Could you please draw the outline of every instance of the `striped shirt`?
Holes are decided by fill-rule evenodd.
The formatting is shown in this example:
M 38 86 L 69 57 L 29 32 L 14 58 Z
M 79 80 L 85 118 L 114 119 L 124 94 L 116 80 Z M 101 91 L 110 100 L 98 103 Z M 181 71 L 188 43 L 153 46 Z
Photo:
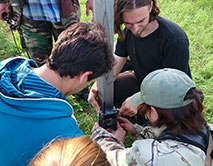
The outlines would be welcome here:
M 11 72 L 6 72 L 2 75 L 0 87 L 2 93 L 7 96 L 11 97 L 26 98 L 59 98 L 67 101 L 66 97 L 56 88 L 50 84 L 39 77 L 32 70 L 30 65 L 35 66 L 35 65 L 34 61 L 30 60 L 25 60 L 15 71 Z M 23 61 L 23 59 L 20 60 Z M 7 80 L 12 80 L 10 81 Z
M 23 6 L 23 15 L 28 18 L 32 20 L 45 21 L 56 22 L 60 22 L 60 13 L 59 0 L 26 0 L 28 1 L 26 5 Z

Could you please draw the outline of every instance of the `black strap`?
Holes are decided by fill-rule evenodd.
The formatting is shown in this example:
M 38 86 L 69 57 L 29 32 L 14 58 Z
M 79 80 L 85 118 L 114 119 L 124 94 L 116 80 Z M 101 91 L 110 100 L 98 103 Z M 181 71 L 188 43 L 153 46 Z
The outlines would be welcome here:
M 162 134 L 158 139 L 159 141 L 163 140 L 167 140 L 168 139 L 177 141 L 193 145 L 199 148 L 205 152 L 205 154 L 206 154 L 209 143 L 209 131 L 206 125 L 201 132 L 199 134 L 195 135 L 188 135 L 178 136 L 174 136 L 169 133 L 169 131 L 164 131 Z

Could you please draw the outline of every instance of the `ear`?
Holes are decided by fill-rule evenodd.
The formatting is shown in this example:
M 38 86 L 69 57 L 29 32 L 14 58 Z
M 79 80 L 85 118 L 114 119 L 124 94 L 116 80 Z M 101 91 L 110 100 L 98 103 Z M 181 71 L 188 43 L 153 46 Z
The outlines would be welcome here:
M 159 117 L 157 110 L 152 106 L 150 107 L 151 109 L 150 118 L 151 118 L 153 122 L 157 121 Z
M 79 75 L 79 81 L 82 82 L 87 82 L 88 80 L 88 76 L 92 74 L 94 72 L 90 71 L 85 71 L 87 72 L 81 72 Z
M 153 1 L 151 1 L 150 8 L 149 9 L 150 14 L 151 13 L 153 6 Z

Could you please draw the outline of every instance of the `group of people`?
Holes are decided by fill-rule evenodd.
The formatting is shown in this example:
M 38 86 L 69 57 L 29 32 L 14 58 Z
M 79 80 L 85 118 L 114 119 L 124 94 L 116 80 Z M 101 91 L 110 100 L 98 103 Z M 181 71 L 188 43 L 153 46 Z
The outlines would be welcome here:
M 111 165 L 126 166 L 141 166 L 145 165 L 160 166 L 168 165 L 181 166 L 186 165 L 199 166 L 203 165 L 213 166 L 212 157 L 213 149 L 211 133 L 202 113 L 204 107 L 202 103 L 203 95 L 201 91 L 197 89 L 192 77 L 189 65 L 189 42 L 186 34 L 177 24 L 163 17 L 159 16 L 160 10 L 157 5 L 157 0 L 114 0 L 114 29 L 118 36 L 114 56 L 104 27 L 96 22 L 79 22 L 80 17 L 78 0 L 52 1 L 18 1 L 19 5 L 13 5 L 12 1 L 0 0 L 0 14 L 6 11 L 9 4 L 15 14 L 16 18 L 20 21 L 19 30 L 24 46 L 32 59 L 21 57 L 10 58 L 0 62 L 0 142 L 2 142 L 0 152 L 0 166 L 7 166 L 13 165 L 22 166 L 27 165 L 32 166 L 55 165 L 66 166 L 70 165 L 79 166 L 107 166 Z M 71 106 L 65 97 L 77 93 L 88 86 L 90 81 L 113 69 L 114 74 L 114 104 L 118 109 L 117 130 L 107 130 L 100 127 L 98 123 L 94 124 L 91 136 L 86 136 L 79 128 Z M 99 112 L 97 83 L 93 83 L 89 95 L 88 102 Z M 149 122 L 149 126 L 142 126 L 138 124 L 134 124 L 125 117 L 137 116 L 140 120 L 143 116 Z M 127 131 L 137 140 L 129 148 L 125 148 L 124 143 Z M 132 70 L 121 72 L 128 59 L 132 66 Z M 92 9 L 92 0 L 87 0 L 87 12 Z M 52 34 L 56 41 L 52 49 Z

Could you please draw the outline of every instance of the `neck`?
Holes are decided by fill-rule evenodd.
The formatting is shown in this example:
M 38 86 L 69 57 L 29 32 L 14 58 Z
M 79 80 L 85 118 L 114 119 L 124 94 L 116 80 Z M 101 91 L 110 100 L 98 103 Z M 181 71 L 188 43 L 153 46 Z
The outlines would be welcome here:
M 66 93 L 66 89 L 64 85 L 65 85 L 65 79 L 61 77 L 60 76 L 59 74 L 52 70 L 48 68 L 46 64 L 44 64 L 44 65 L 38 68 L 33 68 L 32 70 L 41 78 L 45 81 L 57 88 L 59 91 L 65 95 Z
M 158 21 L 156 19 L 152 21 L 148 24 L 147 25 L 147 26 L 143 32 L 140 37 L 142 38 L 147 36 L 154 32 L 154 31 L 158 29 L 159 25 Z

